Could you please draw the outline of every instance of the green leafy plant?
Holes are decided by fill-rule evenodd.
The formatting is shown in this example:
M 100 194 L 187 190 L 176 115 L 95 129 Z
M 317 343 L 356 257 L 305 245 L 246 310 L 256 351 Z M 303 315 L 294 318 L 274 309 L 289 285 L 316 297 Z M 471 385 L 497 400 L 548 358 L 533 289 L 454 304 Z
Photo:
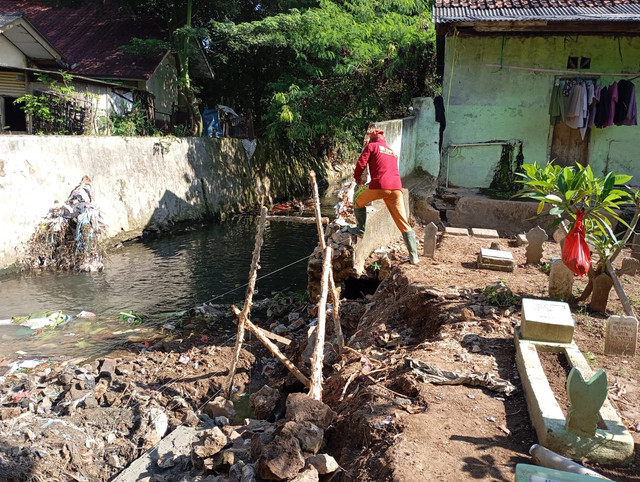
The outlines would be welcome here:
M 72 83 L 73 75 L 60 71 L 61 82 L 45 74 L 36 74 L 37 81 L 44 84 L 45 92 L 34 94 L 26 94 L 13 101 L 17 104 L 24 104 L 23 110 L 32 120 L 34 131 L 40 134 L 54 134 L 59 135 L 70 134 L 68 123 L 69 118 L 73 116 L 73 113 L 81 111 L 82 107 L 76 105 L 74 101 L 75 87 Z
M 550 229 L 567 220 L 573 228 L 578 211 L 584 211 L 584 223 L 586 240 L 598 256 L 598 262 L 589 269 L 589 283 L 585 289 L 582 299 L 591 293 L 593 278 L 607 271 L 607 262 L 615 259 L 632 234 L 640 216 L 640 192 L 624 186 L 633 177 L 628 175 L 617 175 L 611 171 L 602 177 L 594 176 L 591 167 L 578 164 L 574 167 L 563 167 L 550 163 L 543 167 L 536 163 L 522 165 L 523 172 L 516 173 L 523 179 L 517 181 L 525 186 L 517 195 L 538 201 L 537 216 L 553 216 Z M 636 209 L 631 223 L 627 223 L 620 215 L 622 207 L 630 203 L 635 204 Z M 628 228 L 620 240 L 614 231 L 612 220 L 616 220 L 621 226 Z M 544 212 L 546 204 L 551 206 L 548 212 Z
M 371 264 L 371 269 L 376 273 L 380 271 L 381 267 L 380 263 L 376 261 L 372 263 Z
M 511 290 L 503 281 L 486 286 L 483 292 L 483 294 L 487 302 L 501 307 L 511 306 L 518 301 L 518 297 L 514 296 Z
M 118 319 L 122 322 L 124 322 L 130 325 L 135 326 L 142 324 L 144 321 L 142 317 L 134 312 L 132 309 L 128 311 L 124 311 L 119 313 Z

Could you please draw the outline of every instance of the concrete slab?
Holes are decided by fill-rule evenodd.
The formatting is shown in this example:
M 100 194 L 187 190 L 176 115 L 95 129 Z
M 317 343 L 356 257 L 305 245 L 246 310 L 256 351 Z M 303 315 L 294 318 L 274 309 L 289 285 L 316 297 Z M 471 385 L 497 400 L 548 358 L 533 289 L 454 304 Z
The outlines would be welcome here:
M 499 236 L 497 231 L 493 229 L 477 228 L 471 228 L 471 234 L 475 237 L 482 238 L 495 239 L 499 239 Z
M 445 234 L 453 236 L 468 236 L 469 232 L 468 228 L 449 227 L 445 227 Z
M 478 268 L 483 269 L 512 272 L 515 267 L 514 259 L 512 253 L 508 251 L 497 250 L 485 248 L 482 248 L 477 260 Z
M 364 270 L 365 262 L 370 254 L 375 250 L 392 242 L 401 238 L 401 233 L 392 218 L 383 200 L 378 200 L 371 203 L 367 206 L 367 218 L 365 234 L 354 243 L 353 262 L 353 266 L 357 276 L 364 275 Z M 409 213 L 409 194 L 407 189 L 403 189 L 403 198 L 405 206 L 405 212 Z
M 197 442 L 200 438 L 199 434 L 201 430 L 185 426 L 179 426 L 163 439 L 155 446 L 146 451 L 144 454 L 134 461 L 116 477 L 111 482 L 137 482 L 143 478 L 152 476 L 154 473 L 163 471 L 157 465 L 158 461 L 167 456 L 178 457 L 182 455 L 190 458 L 193 443 Z
M 563 302 L 522 298 L 521 323 L 521 330 L 523 338 L 528 340 L 553 342 L 560 343 L 572 343 L 575 324 L 568 304 Z
M 586 475 L 562 471 L 530 464 L 516 464 L 516 482 L 592 482 L 597 481 L 602 482 L 603 479 Z
M 447 210 L 447 221 L 452 226 L 475 226 L 479 228 L 496 229 L 502 232 L 509 232 L 513 233 L 526 232 L 540 222 L 536 215 L 537 203 L 524 201 L 504 200 L 491 199 L 477 194 L 469 190 L 460 191 L 460 197 L 457 201 L 454 209 Z M 548 211 L 549 207 L 544 210 Z
M 530 416 L 538 437 L 539 444 L 569 458 L 603 464 L 628 464 L 632 462 L 634 450 L 634 440 L 623 424 L 619 416 L 609 401 L 605 401 L 599 412 L 599 416 L 606 429 L 597 428 L 594 437 L 581 437 L 566 430 L 566 420 L 546 377 L 538 355 L 539 351 L 564 353 L 569 364 L 580 369 L 585 379 L 591 379 L 593 372 L 575 343 L 560 343 L 540 342 L 523 339 L 519 327 L 515 332 L 516 350 L 516 362 L 524 390 Z

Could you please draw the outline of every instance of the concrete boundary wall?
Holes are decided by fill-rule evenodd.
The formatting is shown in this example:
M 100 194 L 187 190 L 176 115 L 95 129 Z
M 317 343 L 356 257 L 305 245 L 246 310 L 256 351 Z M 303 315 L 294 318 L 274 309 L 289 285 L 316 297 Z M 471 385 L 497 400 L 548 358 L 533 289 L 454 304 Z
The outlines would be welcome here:
M 108 226 L 106 235 L 117 238 L 138 235 L 146 228 L 165 225 L 174 222 L 224 215 L 242 206 L 257 202 L 263 192 L 268 199 L 288 197 L 300 193 L 308 183 L 308 169 L 299 162 L 260 143 L 251 161 L 247 161 L 241 141 L 237 139 L 183 138 L 140 138 L 69 136 L 0 136 L 0 208 L 2 227 L 0 234 L 0 270 L 17 262 L 24 245 L 55 201 L 64 202 L 73 188 L 79 183 L 84 174 L 92 179 L 94 200 Z

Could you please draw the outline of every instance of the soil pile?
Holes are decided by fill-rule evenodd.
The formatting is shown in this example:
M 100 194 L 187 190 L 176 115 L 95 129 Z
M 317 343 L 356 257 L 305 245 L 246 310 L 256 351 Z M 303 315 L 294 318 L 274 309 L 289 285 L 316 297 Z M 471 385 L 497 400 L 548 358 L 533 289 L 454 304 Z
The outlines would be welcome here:
M 514 329 L 520 322 L 520 298 L 546 298 L 548 286 L 547 266 L 560 249 L 553 241 L 545 242 L 542 265 L 526 265 L 525 247 L 505 238 L 499 242 L 513 254 L 517 267 L 513 273 L 476 269 L 477 252 L 491 244 L 487 239 L 447 237 L 440 238 L 435 259 L 423 258 L 417 267 L 401 261 L 402 244 L 389 246 L 384 254 L 391 262 L 391 270 L 382 270 L 380 285 L 373 296 L 341 302 L 341 320 L 349 346 L 339 355 L 329 342 L 326 346 L 323 401 L 317 408 L 292 408 L 306 390 L 260 345 L 251 339 L 243 350 L 236 378 L 237 390 L 232 408 L 221 397 L 233 350 L 233 339 L 217 331 L 220 322 L 194 315 L 172 338 L 157 342 L 150 349 L 132 346 L 130 351 L 85 363 L 76 361 L 46 362 L 28 370 L 6 370 L 0 381 L 0 480 L 108 480 L 141 463 L 149 480 L 345 480 L 370 481 L 467 480 L 513 480 L 516 462 L 530 463 L 529 448 L 536 442 L 515 363 Z M 640 481 L 640 414 L 637 402 L 640 391 L 640 357 L 604 356 L 603 349 L 605 316 L 573 303 L 572 310 L 576 324 L 574 339 L 593 367 L 606 369 L 609 380 L 609 397 L 636 441 L 635 463 L 628 467 L 591 467 L 618 481 Z M 306 370 L 316 317 L 313 308 L 293 299 L 252 314 L 253 321 L 292 340 L 280 347 L 300 369 Z M 542 363 L 562 407 L 567 405 L 561 389 L 567 368 L 551 356 Z M 635 278 L 623 277 L 624 288 L 636 310 L 640 301 L 640 288 Z M 613 291 L 608 310 L 622 315 L 622 306 Z M 577 280 L 574 292 L 577 296 L 587 280 Z M 449 380 L 444 383 L 433 383 L 432 373 Z

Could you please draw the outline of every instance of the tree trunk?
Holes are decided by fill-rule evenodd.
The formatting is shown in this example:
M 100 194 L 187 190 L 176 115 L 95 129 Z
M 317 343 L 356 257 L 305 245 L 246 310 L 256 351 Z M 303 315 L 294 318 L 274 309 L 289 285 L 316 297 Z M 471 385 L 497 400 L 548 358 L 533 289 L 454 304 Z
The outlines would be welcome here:
M 593 288 L 591 301 L 589 306 L 592 310 L 606 314 L 606 310 L 609 294 L 613 285 L 613 281 L 609 275 L 605 273 L 601 273 L 593 278 Z

